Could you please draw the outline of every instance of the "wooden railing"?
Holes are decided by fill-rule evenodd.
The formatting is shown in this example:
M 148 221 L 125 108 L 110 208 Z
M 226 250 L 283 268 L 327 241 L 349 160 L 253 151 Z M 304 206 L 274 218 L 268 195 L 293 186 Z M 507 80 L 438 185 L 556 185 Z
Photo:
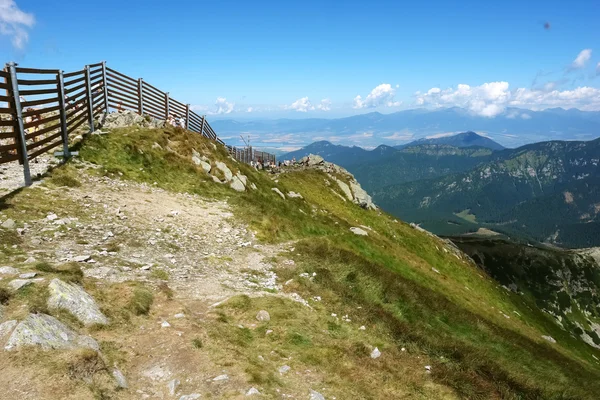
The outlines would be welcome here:
M 94 122 L 100 119 L 102 114 L 116 111 L 131 110 L 141 115 L 148 115 L 161 120 L 175 119 L 184 121 L 186 129 L 195 132 L 226 146 L 230 154 L 237 160 L 248 163 L 252 161 L 275 162 L 275 156 L 271 154 L 227 145 L 220 139 L 205 118 L 192 111 L 189 104 L 184 104 L 170 97 L 168 92 L 163 92 L 141 79 L 135 79 L 110 68 L 103 62 L 85 66 L 83 70 L 67 73 L 60 70 L 23 68 L 9 62 L 0 73 L 0 103 L 0 164 L 18 160 L 23 166 L 25 182 L 27 186 L 31 184 L 29 161 L 42 154 L 62 145 L 62 151 L 55 154 L 70 158 L 69 139 L 85 123 L 90 132 L 94 132 Z

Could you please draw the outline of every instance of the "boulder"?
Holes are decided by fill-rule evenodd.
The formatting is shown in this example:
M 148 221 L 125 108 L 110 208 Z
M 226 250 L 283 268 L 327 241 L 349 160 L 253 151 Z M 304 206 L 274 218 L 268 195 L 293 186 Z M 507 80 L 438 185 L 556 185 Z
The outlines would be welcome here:
M 17 325 L 5 346 L 5 350 L 10 351 L 14 350 L 27 346 L 40 346 L 43 350 L 89 348 L 98 351 L 99 347 L 98 343 L 92 338 L 88 336 L 78 334 L 53 317 L 45 314 L 29 314 L 28 317 Z
M 30 279 L 14 279 L 8 283 L 9 286 L 12 290 L 17 291 L 22 288 L 34 282 Z
M 220 161 L 218 161 L 215 163 L 217 168 L 222 171 L 225 177 L 225 180 L 228 182 L 232 180 L 233 178 L 233 174 L 226 164 Z
M 260 395 L 260 394 L 259 390 L 253 387 L 251 387 L 246 393 L 245 395 L 247 396 Z
M 312 400 L 325 400 L 324 396 L 318 392 L 315 391 L 311 389 L 309 393 L 310 397 L 309 399 Z
M 211 165 L 207 162 L 202 160 L 200 160 L 199 164 L 206 173 L 210 173 L 210 172 L 212 169 Z
M 131 110 L 126 110 L 121 112 L 114 112 L 107 115 L 103 122 L 103 128 L 111 129 L 124 127 L 137 125 L 139 126 L 155 128 L 160 128 L 164 126 L 164 121 L 159 120 L 148 116 L 142 116 Z
M 6 229 L 13 229 L 17 226 L 16 225 L 15 221 L 11 219 L 7 219 L 7 220 L 3 222 L 1 226 Z
M 93 297 L 86 292 L 79 285 L 66 283 L 55 277 L 48 286 L 50 294 L 48 301 L 48 307 L 53 308 L 65 309 L 85 325 L 99 324 L 104 325 L 108 323 L 108 320 L 100 310 Z
M 223 184 L 221 183 L 224 183 L 220 181 L 220 179 L 213 175 L 211 175 L 211 177 L 215 183 Z
M 367 192 L 356 182 L 350 182 L 350 186 L 354 195 L 354 200 L 357 204 L 366 209 L 374 209 L 376 208 L 372 201 L 371 196 L 369 196 Z
M 304 164 L 308 163 L 308 166 L 313 166 L 320 165 L 324 163 L 324 158 L 318 155 L 310 154 L 308 156 L 304 157 L 299 161 Z
M 240 180 L 238 176 L 235 176 L 230 183 L 230 187 L 235 190 L 239 192 L 243 192 L 245 191 L 245 187 L 244 183 Z
M 344 182 L 340 180 L 336 179 L 336 181 L 338 185 L 344 194 L 348 199 L 348 200 L 352 201 L 355 199 L 354 198 L 351 191 L 349 185 Z
M 8 320 L 10 321 L 6 321 L 1 324 L 0 325 L 0 340 L 2 340 L 12 332 L 14 328 L 17 324 L 17 320 Z
M 277 188 L 272 188 L 272 191 L 276 192 L 281 198 L 285 200 L 285 195 Z
M 15 275 L 20 273 L 21 272 L 17 269 L 9 266 L 2 266 L 4 267 L 0 267 L 0 274 L 5 275 Z
M 236 176 L 244 185 L 245 187 L 247 184 L 247 177 L 244 175 L 238 172 L 236 175 Z

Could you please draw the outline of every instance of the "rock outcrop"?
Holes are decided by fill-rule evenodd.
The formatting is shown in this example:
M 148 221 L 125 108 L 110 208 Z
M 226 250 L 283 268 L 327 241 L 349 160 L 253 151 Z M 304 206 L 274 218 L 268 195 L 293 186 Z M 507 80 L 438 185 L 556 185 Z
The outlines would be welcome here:
M 99 324 L 104 325 L 108 323 L 108 319 L 100 310 L 93 297 L 83 290 L 80 286 L 63 282 L 59 279 L 55 278 L 50 283 L 48 287 L 50 294 L 48 301 L 48 307 L 53 308 L 65 309 L 85 325 Z
M 78 334 L 53 317 L 45 314 L 29 314 L 27 318 L 19 323 L 12 333 L 5 346 L 5 350 L 9 351 L 18 349 L 25 346 L 40 346 L 43 350 L 89 348 L 98 351 L 99 347 L 98 343 L 92 338 L 88 336 Z
M 141 116 L 135 112 L 130 110 L 126 110 L 121 112 L 114 112 L 107 115 L 102 122 L 102 127 L 108 129 L 120 128 L 137 125 L 137 126 L 155 128 L 160 128 L 164 126 L 164 121 L 159 120 L 149 116 Z

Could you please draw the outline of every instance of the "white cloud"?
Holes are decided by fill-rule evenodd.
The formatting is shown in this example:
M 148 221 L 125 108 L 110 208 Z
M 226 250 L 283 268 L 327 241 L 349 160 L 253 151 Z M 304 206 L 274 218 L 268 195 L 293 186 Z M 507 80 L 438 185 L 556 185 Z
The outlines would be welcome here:
M 10 36 L 13 46 L 18 49 L 22 49 L 26 44 L 28 40 L 28 35 L 27 28 L 31 28 L 35 23 L 35 18 L 33 14 L 27 13 L 19 9 L 14 0 L 0 0 L 0 34 Z
M 570 108 L 575 107 L 584 110 L 600 110 L 600 89 L 589 87 L 580 87 L 570 90 L 543 90 L 520 88 L 510 91 L 508 82 L 490 82 L 474 87 L 464 84 L 460 84 L 455 88 L 450 88 L 443 90 L 433 88 L 424 93 L 420 92 L 416 93 L 416 104 L 420 105 L 438 107 L 449 107 L 456 106 L 464 108 L 476 115 L 486 117 L 493 117 L 505 113 L 507 107 L 512 106 L 536 110 L 552 107 Z M 509 118 L 521 117 L 525 120 L 529 117 L 510 109 L 505 115 Z
M 590 59 L 591 58 L 592 50 L 590 49 L 585 49 L 580 52 L 576 58 L 572 63 L 570 67 L 571 70 L 574 70 L 583 68 Z
M 509 86 L 508 82 L 490 82 L 478 86 L 472 87 L 466 84 L 461 84 L 457 85 L 456 89 L 450 88 L 443 90 L 436 87 L 429 89 L 425 94 L 418 93 L 416 101 L 417 105 L 431 105 L 436 107 L 449 106 L 458 106 L 463 107 L 475 114 L 487 117 L 493 117 L 503 112 L 505 103 L 510 97 Z
M 596 67 L 596 75 L 599 76 L 600 76 L 600 63 L 599 61 Z
M 315 108 L 311 103 L 308 97 L 304 97 L 297 100 L 290 105 L 283 108 L 288 109 L 294 110 L 300 112 L 305 112 L 314 110 Z
M 522 115 L 521 113 L 521 118 L 527 120 L 532 118 L 531 115 L 524 113 Z
M 400 101 L 395 101 L 395 89 L 389 84 L 385 83 L 379 85 L 372 90 L 363 101 L 362 96 L 358 95 L 354 98 L 354 103 L 353 108 L 357 109 L 364 108 L 373 108 L 381 106 L 385 106 L 390 107 L 402 105 Z
M 227 114 L 231 113 L 234 109 L 235 105 L 235 103 L 227 102 L 226 98 L 222 97 L 218 97 L 215 102 L 215 105 L 217 108 L 216 112 L 212 112 L 212 114 Z
M 322 99 L 320 103 L 317 107 L 320 110 L 325 111 L 329 111 L 331 108 L 331 104 L 332 104 L 331 100 L 326 98 L 327 99 Z
M 248 107 L 246 111 L 249 113 L 253 112 L 254 108 L 253 110 L 253 107 Z

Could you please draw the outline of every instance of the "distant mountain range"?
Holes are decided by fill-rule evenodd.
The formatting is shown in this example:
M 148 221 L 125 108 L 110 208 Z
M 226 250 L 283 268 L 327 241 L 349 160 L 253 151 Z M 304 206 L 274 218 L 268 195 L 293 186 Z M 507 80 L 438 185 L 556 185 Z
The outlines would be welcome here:
M 408 143 L 412 141 L 442 134 L 472 131 L 483 133 L 488 137 L 507 147 L 515 147 L 530 143 L 554 139 L 559 140 L 588 140 L 594 138 L 600 131 L 600 112 L 582 111 L 575 109 L 566 110 L 558 108 L 535 111 L 513 108 L 506 109 L 504 113 L 493 118 L 477 116 L 462 108 L 455 107 L 435 110 L 421 109 L 406 110 L 389 114 L 382 114 L 377 112 L 336 119 L 284 119 L 251 121 L 217 120 L 211 121 L 211 125 L 220 136 L 228 138 L 228 143 L 242 144 L 239 135 L 250 135 L 252 144 L 257 147 L 299 148 L 313 142 L 325 140 L 346 145 L 358 145 L 365 148 L 373 148 L 381 144 L 396 146 Z
M 459 148 L 474 147 L 481 147 L 493 150 L 503 150 L 505 147 L 489 138 L 479 135 L 474 132 L 470 131 L 464 133 L 449 135 L 445 135 L 434 138 L 427 138 L 416 140 L 405 145 L 393 146 L 396 148 L 402 149 L 402 148 L 421 145 L 446 145 Z
M 420 223 L 427 229 L 439 234 L 454 234 L 477 230 L 483 228 L 503 233 L 509 236 L 522 236 L 549 243 L 570 247 L 600 246 L 600 138 L 592 141 L 582 142 L 549 141 L 494 152 L 473 168 L 456 173 L 444 174 L 432 179 L 416 180 L 372 189 L 373 200 L 385 210 L 405 220 Z

